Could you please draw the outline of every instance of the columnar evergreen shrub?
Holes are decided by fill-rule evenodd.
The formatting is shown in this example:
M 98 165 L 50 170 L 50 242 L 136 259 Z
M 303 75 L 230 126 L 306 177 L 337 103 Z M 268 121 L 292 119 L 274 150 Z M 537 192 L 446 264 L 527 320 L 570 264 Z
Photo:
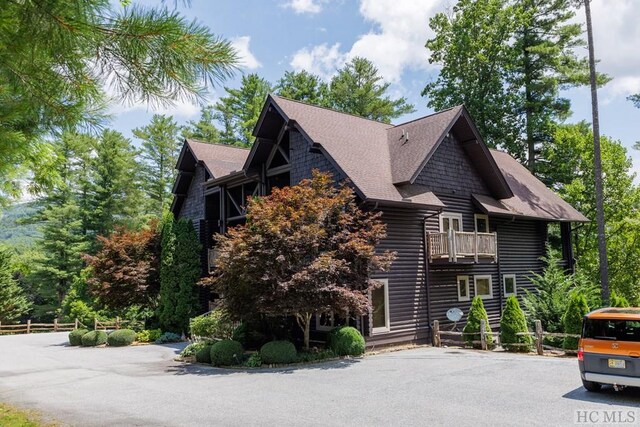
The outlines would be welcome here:
M 570 297 L 569 305 L 563 319 L 564 333 L 571 334 L 579 334 L 581 333 L 583 318 L 589 311 L 587 301 L 584 295 L 575 294 Z M 576 350 L 578 347 L 578 338 L 570 337 L 565 337 L 563 343 L 563 348 L 569 350 Z
M 82 336 L 81 343 L 82 347 L 92 347 L 108 343 L 107 342 L 107 333 L 102 330 L 95 330 L 86 333 Z
M 488 316 L 483 304 L 482 298 L 478 296 L 473 298 L 471 308 L 467 317 L 467 322 L 463 330 L 464 334 L 464 341 L 469 345 L 474 346 L 473 341 L 481 341 L 480 333 L 480 321 L 484 319 L 487 333 L 486 338 L 487 342 L 490 346 L 493 342 L 493 337 L 491 333 Z M 476 343 L 475 347 L 480 347 Z
M 238 365 L 242 363 L 244 350 L 241 343 L 231 340 L 221 340 L 212 345 L 210 354 L 211 358 L 211 363 L 215 366 L 223 366 Z
M 127 346 L 132 344 L 136 339 L 136 332 L 132 330 L 128 329 L 120 329 L 112 332 L 108 335 L 107 340 L 108 345 L 114 347 Z
M 527 352 L 531 350 L 531 346 L 533 342 L 532 337 L 528 335 L 518 336 L 517 333 L 524 332 L 528 332 L 527 324 L 525 315 L 520 306 L 518 300 L 514 295 L 507 298 L 500 324 L 500 338 L 502 345 L 507 351 L 522 352 Z
M 196 313 L 198 302 L 195 286 L 200 278 L 201 269 L 200 262 L 201 245 L 191 221 L 186 219 L 174 221 L 171 214 L 167 214 L 163 219 L 161 232 L 160 298 L 158 308 L 158 316 L 163 330 L 180 333 L 189 331 L 189 320 Z
M 82 338 L 85 334 L 89 332 L 89 330 L 85 329 L 78 329 L 71 331 L 69 334 L 69 342 L 71 346 L 78 346 L 82 345 Z
M 295 362 L 297 359 L 297 352 L 294 344 L 289 341 L 272 341 L 263 345 L 260 350 L 260 356 L 263 363 L 270 364 L 286 364 Z
M 344 326 L 333 329 L 329 335 L 329 347 L 336 355 L 343 356 L 358 356 L 364 354 L 365 348 L 365 340 L 357 329 L 347 326 Z

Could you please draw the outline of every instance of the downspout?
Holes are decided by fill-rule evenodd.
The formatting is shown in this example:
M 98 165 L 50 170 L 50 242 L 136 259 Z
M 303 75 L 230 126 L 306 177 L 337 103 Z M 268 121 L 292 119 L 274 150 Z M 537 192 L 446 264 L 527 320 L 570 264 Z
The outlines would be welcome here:
M 435 213 L 431 215 L 425 216 L 423 219 L 423 247 L 424 269 L 424 279 L 426 291 L 427 319 L 430 337 L 431 341 L 433 339 L 432 334 L 431 307 L 430 289 L 429 276 L 429 261 L 427 233 L 427 220 L 441 213 L 442 208 Z

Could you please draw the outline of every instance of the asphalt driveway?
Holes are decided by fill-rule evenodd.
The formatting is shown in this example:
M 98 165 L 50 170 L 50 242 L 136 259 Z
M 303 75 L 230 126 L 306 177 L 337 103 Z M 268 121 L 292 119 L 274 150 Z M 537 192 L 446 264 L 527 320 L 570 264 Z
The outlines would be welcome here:
M 458 425 L 575 425 L 578 411 L 620 410 L 635 413 L 635 422 L 640 426 L 640 391 L 628 389 L 621 392 L 588 393 L 581 386 L 575 360 L 450 349 L 422 348 L 297 368 L 249 371 L 237 371 L 173 362 L 181 346 L 148 346 L 96 349 L 67 347 L 65 333 L 11 336 L 0 336 L 0 401 L 38 410 L 66 424 L 84 426 L 325 425 Z

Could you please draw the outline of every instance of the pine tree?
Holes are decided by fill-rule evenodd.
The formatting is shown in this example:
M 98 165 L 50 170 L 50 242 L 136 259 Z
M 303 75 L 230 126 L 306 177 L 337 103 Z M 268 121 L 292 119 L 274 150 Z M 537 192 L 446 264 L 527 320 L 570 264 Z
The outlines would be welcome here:
M 640 94 L 633 94 L 635 95 L 630 95 L 627 99 L 632 102 L 635 106 L 636 108 L 640 108 Z
M 172 198 L 171 189 L 175 176 L 175 167 L 181 144 L 178 136 L 179 128 L 173 117 L 155 114 L 152 118 L 150 123 L 143 127 L 134 129 L 133 134 L 142 141 L 141 148 L 141 184 L 150 202 L 149 212 L 159 217 L 164 210 L 168 208 Z
M 582 328 L 583 317 L 590 311 L 585 296 L 580 294 L 575 293 L 570 296 L 570 301 L 562 320 L 563 321 L 564 333 L 569 334 L 580 335 Z M 574 350 L 578 349 L 578 338 L 572 337 L 564 337 L 563 349 Z
M 526 317 L 519 304 L 518 300 L 514 295 L 507 298 L 504 310 L 501 318 L 500 327 L 500 341 L 502 345 L 507 351 L 522 352 L 526 352 L 531 351 L 532 337 L 528 335 L 519 336 L 517 333 L 528 332 Z
M 193 120 L 189 121 L 187 125 L 182 128 L 181 134 L 183 138 L 194 139 L 198 140 L 202 142 L 216 143 L 220 142 L 220 131 L 215 124 L 218 120 L 218 116 L 215 109 L 215 106 L 209 105 L 201 108 L 200 118 L 196 121 Z
M 483 304 L 482 298 L 478 296 L 473 298 L 471 308 L 467 317 L 467 322 L 463 330 L 465 334 L 464 339 L 467 345 L 478 347 L 478 345 L 473 343 L 473 341 L 481 341 L 480 333 L 480 321 L 484 320 L 486 327 L 486 333 L 487 331 L 486 339 L 488 344 L 491 345 L 493 341 L 492 331 L 489 322 L 488 316 Z
M 328 85 L 319 77 L 304 70 L 299 72 L 287 71 L 278 81 L 275 88 L 275 92 L 279 95 L 283 97 L 300 101 L 315 105 L 323 106 L 327 106 L 328 102 Z
M 329 104 L 331 108 L 344 112 L 375 120 L 389 123 L 393 119 L 415 111 L 412 105 L 403 97 L 392 99 L 386 93 L 391 83 L 384 83 L 376 68 L 371 61 L 364 58 L 356 57 L 342 68 L 331 80 L 329 87 Z
M 10 249 L 0 246 L 0 323 L 7 323 L 12 322 L 29 311 L 31 306 L 23 291 L 14 277 L 13 268 L 13 258 Z

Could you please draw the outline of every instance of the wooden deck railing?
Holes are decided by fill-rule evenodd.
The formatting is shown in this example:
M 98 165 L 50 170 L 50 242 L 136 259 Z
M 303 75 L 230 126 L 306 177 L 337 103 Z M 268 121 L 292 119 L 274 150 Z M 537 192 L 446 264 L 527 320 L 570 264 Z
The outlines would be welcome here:
M 439 259 L 447 259 L 451 262 L 458 262 L 459 259 L 467 260 L 472 259 L 476 263 L 480 258 L 489 259 L 496 263 L 497 259 L 497 233 L 461 232 L 450 230 L 447 232 L 429 232 L 428 236 L 429 258 L 430 262 Z

